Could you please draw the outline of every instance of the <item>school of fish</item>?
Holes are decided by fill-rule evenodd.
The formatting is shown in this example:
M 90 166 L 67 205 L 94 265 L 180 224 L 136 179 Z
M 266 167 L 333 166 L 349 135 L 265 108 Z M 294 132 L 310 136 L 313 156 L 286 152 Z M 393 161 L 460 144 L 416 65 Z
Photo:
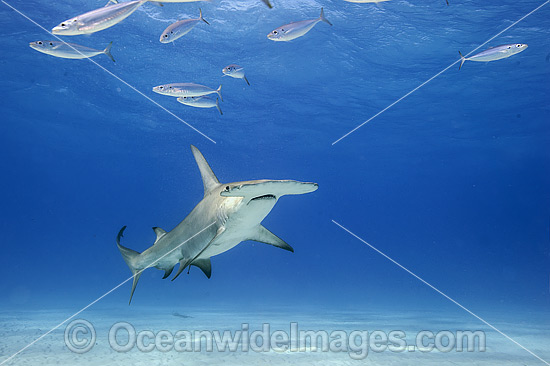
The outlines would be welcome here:
M 136 0 L 121 2 L 117 0 L 109 0 L 108 4 L 103 7 L 83 13 L 60 23 L 52 29 L 51 33 L 58 36 L 71 36 L 91 34 L 111 27 L 119 23 L 128 17 L 144 4 L 150 2 L 162 6 L 162 3 L 186 3 L 212 0 Z M 153 92 L 163 95 L 175 97 L 178 102 L 184 105 L 199 108 L 216 108 L 222 116 L 223 114 L 218 101 L 223 101 L 221 93 L 221 85 L 216 89 L 190 82 L 173 82 L 152 87 Z M 96 49 L 64 41 L 58 40 L 46 40 L 29 42 L 29 46 L 33 49 L 42 53 L 61 58 L 72 59 L 84 59 L 103 54 L 115 62 L 114 58 L 111 53 L 112 41 L 103 49 Z M 318 18 L 292 22 L 276 28 L 267 35 L 268 40 L 279 42 L 286 42 L 294 40 L 305 35 L 314 28 L 317 23 L 323 22 L 331 26 L 333 25 L 325 16 L 323 7 Z M 528 45 L 520 43 L 495 46 L 475 54 L 463 56 L 459 50 L 460 60 L 459 70 L 466 61 L 487 62 L 494 61 L 510 57 L 527 49 Z M 188 33 L 196 26 L 201 23 L 211 24 L 203 16 L 201 8 L 199 11 L 199 17 L 194 19 L 181 19 L 168 26 L 160 36 L 159 41 L 164 44 L 173 42 Z M 243 67 L 236 64 L 230 64 L 222 69 L 222 75 L 244 80 L 247 85 L 251 85 L 246 76 Z M 344 0 L 356 4 L 386 2 L 391 0 Z M 269 0 L 261 0 L 270 8 L 274 8 Z M 207 95 L 217 94 L 216 100 Z

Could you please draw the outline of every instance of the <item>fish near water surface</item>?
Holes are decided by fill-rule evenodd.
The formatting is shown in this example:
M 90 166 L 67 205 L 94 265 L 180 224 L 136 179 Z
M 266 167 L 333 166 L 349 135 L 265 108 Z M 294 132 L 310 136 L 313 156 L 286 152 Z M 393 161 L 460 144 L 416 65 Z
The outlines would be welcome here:
M 460 70 L 465 61 L 469 61 L 486 62 L 498 60 L 512 56 L 525 50 L 529 46 L 526 44 L 516 43 L 518 44 L 507 44 L 494 47 L 478 53 L 472 56 L 466 57 L 463 56 L 459 50 L 459 53 L 461 58 L 461 62 L 459 67 L 459 71 Z
M 202 21 L 209 25 L 211 25 L 203 18 L 201 9 L 199 9 L 199 18 L 193 19 L 186 19 L 178 21 L 172 24 L 166 28 L 160 37 L 160 43 L 167 43 L 172 42 L 186 34 L 192 30 L 196 25 Z
M 70 59 L 80 59 L 89 58 L 101 54 L 106 54 L 114 63 L 115 61 L 110 51 L 112 46 L 112 42 L 110 42 L 104 50 L 98 50 L 72 43 L 56 41 L 36 41 L 28 43 L 30 47 L 40 52 L 56 57 Z
M 216 107 L 221 115 L 224 115 L 219 105 L 219 98 L 213 99 L 207 96 L 202 96 L 200 97 L 178 97 L 177 100 L 180 103 L 189 106 L 199 108 L 211 108 Z
M 304 35 L 312 29 L 317 23 L 322 21 L 332 26 L 332 24 L 324 15 L 324 11 L 321 7 L 321 12 L 319 18 L 308 20 L 299 21 L 287 24 L 275 29 L 267 35 L 268 39 L 275 41 L 289 41 L 295 39 Z
M 222 74 L 223 72 L 224 76 L 229 76 L 233 78 L 236 78 L 243 79 L 249 86 L 250 84 L 244 73 L 244 68 L 240 66 L 235 64 L 232 64 L 227 66 L 222 69 Z
M 165 84 L 157 86 L 152 89 L 155 92 L 159 94 L 176 97 L 198 97 L 211 94 L 217 93 L 221 100 L 223 101 L 221 94 L 221 85 L 215 90 L 210 88 L 203 85 L 192 83 L 173 83 L 169 84 Z
M 69 19 L 61 23 L 52 29 L 52 34 L 63 35 L 72 35 L 91 34 L 115 25 L 129 16 L 148 0 L 135 0 L 106 6 L 77 16 Z

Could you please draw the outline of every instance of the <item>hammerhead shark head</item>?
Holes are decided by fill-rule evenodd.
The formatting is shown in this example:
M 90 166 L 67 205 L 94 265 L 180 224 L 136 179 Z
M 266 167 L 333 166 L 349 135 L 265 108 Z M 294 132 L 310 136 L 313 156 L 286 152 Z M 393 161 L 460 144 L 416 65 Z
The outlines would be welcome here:
M 211 277 L 211 257 L 229 250 L 245 240 L 250 240 L 269 244 L 293 252 L 293 248 L 260 224 L 267 216 L 281 196 L 303 194 L 317 190 L 319 184 L 289 180 L 254 180 L 223 184 L 219 182 L 203 155 L 195 146 L 190 146 L 200 171 L 204 187 L 204 196 L 187 217 L 169 232 L 157 227 L 153 227 L 157 237 L 153 245 L 141 253 L 122 246 L 120 240 L 126 227 L 121 228 L 116 240 L 118 248 L 133 274 L 133 282 L 130 299 L 130 304 L 140 276 L 145 269 L 152 267 L 165 271 L 163 279 L 167 278 L 172 272 L 175 266 L 179 263 L 179 268 L 172 280 L 178 277 L 184 269 L 192 265 L 201 269 L 207 277 Z

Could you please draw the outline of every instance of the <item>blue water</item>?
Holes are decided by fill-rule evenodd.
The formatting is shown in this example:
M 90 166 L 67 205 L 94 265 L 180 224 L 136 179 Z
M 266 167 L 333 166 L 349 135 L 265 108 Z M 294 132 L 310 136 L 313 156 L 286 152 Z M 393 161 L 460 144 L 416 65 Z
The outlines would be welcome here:
M 459 307 L 335 224 L 334 220 L 482 318 L 524 316 L 539 324 L 550 324 L 550 232 L 550 5 L 545 6 L 479 49 L 509 43 L 528 43 L 529 49 L 507 59 L 486 63 L 466 62 L 459 72 L 457 64 L 338 143 L 333 142 L 456 61 L 459 49 L 465 55 L 543 3 L 539 0 L 486 2 L 459 0 L 391 1 L 380 4 L 351 4 L 339 0 L 305 1 L 275 0 L 271 11 L 260 1 L 220 1 L 209 3 L 167 4 L 163 7 L 147 4 L 117 26 L 88 36 L 67 37 L 63 40 L 101 49 L 112 40 L 115 64 L 101 54 L 92 60 L 214 140 L 215 144 L 88 60 L 67 60 L 41 54 L 28 47 L 30 41 L 54 39 L 42 29 L 0 2 L 2 130 L 0 136 L 2 263 L 0 270 L 0 309 L 66 309 L 65 316 L 72 314 L 131 276 L 114 243 L 119 228 L 128 225 L 122 244 L 140 252 L 154 243 L 153 225 L 171 231 L 202 198 L 202 183 L 189 146 L 198 146 L 222 183 L 254 179 L 291 179 L 319 182 L 319 190 L 308 195 L 282 197 L 263 224 L 295 248 L 294 254 L 260 243 L 246 242 L 212 259 L 213 273 L 209 280 L 195 267 L 175 281 L 161 280 L 162 272 L 150 268 L 142 276 L 130 309 L 127 304 L 131 285 L 127 283 L 101 300 L 96 306 L 132 312 L 133 306 L 150 310 L 168 306 L 188 311 L 213 307 L 257 311 L 280 308 L 342 310 L 381 309 L 403 313 L 413 309 L 448 312 L 476 321 Z M 223 117 L 214 109 L 194 109 L 151 91 L 152 86 L 173 82 L 194 82 L 215 87 L 222 83 Z M 8 3 L 47 29 L 72 16 L 104 5 L 102 1 L 13 1 Z M 321 23 L 303 37 L 287 43 L 268 41 L 266 33 L 290 21 L 316 18 L 322 5 L 333 26 Z M 199 5 L 211 25 L 201 24 L 173 44 L 160 44 L 157 37 L 174 20 L 198 16 Z M 222 78 L 221 69 L 232 62 L 244 66 L 251 86 L 239 79 Z

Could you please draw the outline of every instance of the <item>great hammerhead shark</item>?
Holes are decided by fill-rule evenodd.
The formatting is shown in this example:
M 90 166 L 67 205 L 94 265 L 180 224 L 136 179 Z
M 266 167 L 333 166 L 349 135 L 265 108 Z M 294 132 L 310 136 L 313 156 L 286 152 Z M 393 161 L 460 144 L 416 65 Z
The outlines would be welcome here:
M 319 187 L 316 183 L 287 180 L 254 180 L 224 184 L 220 183 L 202 154 L 195 146 L 190 146 L 201 174 L 204 187 L 204 196 L 187 217 L 169 232 L 157 227 L 153 227 L 157 237 L 153 245 L 141 253 L 125 247 L 119 243 L 126 226 L 122 228 L 118 234 L 116 241 L 123 258 L 132 272 L 133 276 L 130 304 L 140 276 L 145 269 L 152 267 L 165 271 L 163 279 L 167 278 L 172 272 L 175 266 L 179 263 L 179 268 L 172 280 L 178 277 L 184 269 L 193 265 L 201 269 L 207 277 L 211 278 L 211 257 L 229 250 L 244 240 L 250 240 L 269 244 L 293 252 L 293 248 L 260 224 L 267 216 L 281 196 L 303 194 L 315 191 Z

